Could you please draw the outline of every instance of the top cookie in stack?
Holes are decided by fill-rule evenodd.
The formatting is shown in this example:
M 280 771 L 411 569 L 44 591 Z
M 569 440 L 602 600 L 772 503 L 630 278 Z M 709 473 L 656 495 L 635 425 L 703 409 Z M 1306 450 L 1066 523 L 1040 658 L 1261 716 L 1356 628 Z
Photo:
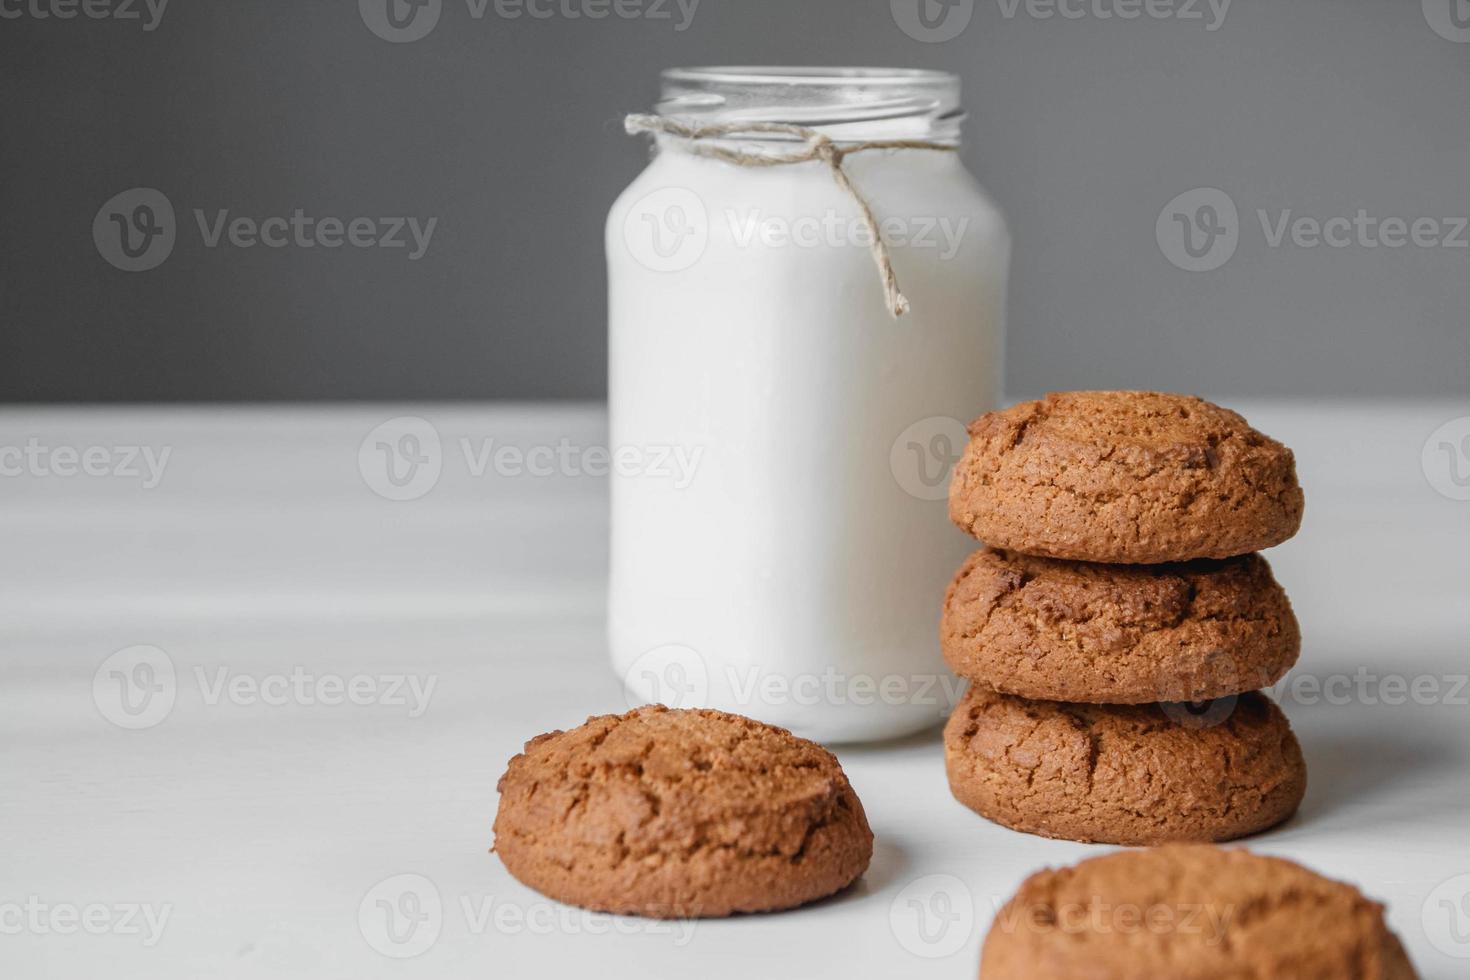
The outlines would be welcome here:
M 1051 836 L 1127 844 L 1228 839 L 1269 827 L 1293 813 L 1305 789 L 1305 763 L 1285 718 L 1266 696 L 1247 693 L 1280 679 L 1299 656 L 1300 634 L 1288 600 L 1257 550 L 1283 542 L 1299 528 L 1304 502 L 1290 449 L 1256 431 L 1240 415 L 1195 397 L 1151 392 L 1070 392 L 984 415 L 969 426 L 971 440 L 953 475 L 949 508 L 955 523 L 990 546 L 969 558 L 947 591 L 940 640 L 949 666 L 973 683 L 946 730 L 946 758 L 952 790 L 963 803 L 1008 827 Z
M 1252 429 L 1242 416 L 1196 397 L 1152 392 L 1100 391 L 1059 393 L 982 416 L 970 425 L 971 440 L 952 477 L 950 517 L 963 529 L 994 547 L 1046 557 L 1113 563 L 1161 563 L 1236 556 L 1280 544 L 1298 531 L 1304 503 L 1290 449 Z

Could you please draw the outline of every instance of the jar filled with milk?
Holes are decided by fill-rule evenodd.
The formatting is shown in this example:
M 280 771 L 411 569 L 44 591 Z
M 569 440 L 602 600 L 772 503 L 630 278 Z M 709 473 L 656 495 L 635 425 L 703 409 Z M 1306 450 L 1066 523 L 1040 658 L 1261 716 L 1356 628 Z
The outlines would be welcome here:
M 609 283 L 612 522 L 609 630 L 612 660 L 634 703 L 721 707 L 827 741 L 886 739 L 942 721 L 959 692 L 938 651 L 937 626 L 941 597 L 968 544 L 948 523 L 945 500 L 950 468 L 965 444 L 963 421 L 995 407 L 1000 397 L 1004 298 L 1010 244 L 1003 219 L 960 160 L 959 80 L 946 72 L 877 69 L 705 68 L 666 70 L 656 116 L 629 117 L 629 130 L 654 134 L 654 159 L 612 206 L 606 229 Z

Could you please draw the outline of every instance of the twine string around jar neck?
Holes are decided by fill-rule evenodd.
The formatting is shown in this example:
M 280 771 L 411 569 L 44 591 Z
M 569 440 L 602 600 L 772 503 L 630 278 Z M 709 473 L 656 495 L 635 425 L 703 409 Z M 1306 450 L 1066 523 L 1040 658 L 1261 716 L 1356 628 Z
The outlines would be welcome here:
M 944 143 L 920 140 L 884 140 L 840 144 L 820 131 L 798 125 L 772 122 L 746 122 L 691 126 L 663 116 L 632 113 L 625 118 L 625 130 L 631 135 L 649 133 L 667 136 L 680 140 L 683 151 L 745 167 L 768 167 L 819 161 L 829 168 L 836 183 L 856 204 L 869 237 L 870 251 L 878 270 L 888 310 L 895 319 L 909 311 L 911 305 L 900 289 L 889 251 L 880 233 L 878 222 L 871 206 L 853 184 L 843 165 L 848 154 L 871 150 L 915 149 L 954 152 L 955 146 Z M 789 151 L 751 152 L 722 142 L 737 136 L 760 134 L 791 136 L 802 141 L 800 147 Z

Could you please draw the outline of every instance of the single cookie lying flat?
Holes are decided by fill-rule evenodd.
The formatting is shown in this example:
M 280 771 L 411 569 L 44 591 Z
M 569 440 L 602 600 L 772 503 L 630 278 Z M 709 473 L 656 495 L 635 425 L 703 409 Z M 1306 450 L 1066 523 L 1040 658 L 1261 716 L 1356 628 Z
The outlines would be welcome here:
M 495 851 L 515 878 L 555 900 L 602 911 L 658 917 L 712 917 L 793 907 L 836 893 L 861 875 L 870 861 L 873 838 L 861 805 L 835 757 L 819 745 L 751 719 L 712 710 L 675 710 L 649 705 L 619 716 L 595 716 L 576 729 L 539 736 L 511 761 L 499 783 L 500 805 L 494 825 Z
M 1382 907 L 1348 884 L 1332 881 L 1290 861 L 1204 845 L 1173 845 L 1150 850 L 1120 852 L 1086 860 L 1074 867 L 1034 873 L 995 917 L 982 949 L 981 980 L 1210 980 L 1227 977 L 1243 980 L 1414 980 L 1416 974 L 1399 940 L 1386 926 Z
M 1252 429 L 1240 415 L 1195 397 L 1151 392 L 1106 391 L 1058 393 L 985 415 L 969 424 L 970 443 L 953 473 L 950 495 L 950 516 L 960 527 L 994 547 L 1050 557 L 1113 563 L 1154 563 L 1240 555 L 1270 547 L 1294 535 L 1300 524 L 1304 504 L 1290 449 Z
M 1306 788 L 1303 755 L 1284 715 L 1266 696 L 1253 692 L 1214 702 L 1197 714 L 1184 705 L 1097 705 L 1028 700 L 971 686 L 944 729 L 946 764 L 952 794 L 963 804 L 1010 829 L 1070 840 L 1134 845 L 1227 840 L 1263 830 L 1285 820 L 1297 809 Z
M 986 548 L 970 556 L 947 591 L 941 625 L 941 648 L 953 671 L 991 689 L 1035 699 L 1126 704 L 1166 701 L 1204 701 L 1272 685 L 1290 669 L 1300 652 L 1300 632 L 1287 597 L 1259 555 L 1167 565 L 1117 566 L 1033 557 Z

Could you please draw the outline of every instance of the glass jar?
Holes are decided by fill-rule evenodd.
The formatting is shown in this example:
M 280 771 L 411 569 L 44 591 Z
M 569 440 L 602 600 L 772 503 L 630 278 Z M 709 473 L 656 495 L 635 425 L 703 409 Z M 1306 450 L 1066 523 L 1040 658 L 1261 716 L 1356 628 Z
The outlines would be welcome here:
M 945 502 L 949 470 L 965 445 L 963 421 L 996 407 L 1001 393 L 1004 296 L 1010 246 L 1003 219 L 955 153 L 961 119 L 958 77 L 943 72 L 869 69 L 705 68 L 665 71 L 659 116 L 687 126 L 760 127 L 696 142 L 660 134 L 653 160 L 612 206 L 607 225 L 610 351 L 610 442 L 614 453 L 609 628 L 612 663 L 636 703 L 719 707 L 827 741 L 878 740 L 928 727 L 945 718 L 958 693 L 938 651 L 937 626 L 944 588 L 973 543 L 949 524 Z M 829 159 L 756 165 L 801 150 L 809 134 L 769 132 L 770 122 L 814 129 L 847 152 L 839 160 L 851 187 L 840 186 Z M 870 206 L 910 310 L 896 317 L 888 306 L 858 196 Z M 864 143 L 899 140 L 927 144 L 913 148 L 852 149 Z

